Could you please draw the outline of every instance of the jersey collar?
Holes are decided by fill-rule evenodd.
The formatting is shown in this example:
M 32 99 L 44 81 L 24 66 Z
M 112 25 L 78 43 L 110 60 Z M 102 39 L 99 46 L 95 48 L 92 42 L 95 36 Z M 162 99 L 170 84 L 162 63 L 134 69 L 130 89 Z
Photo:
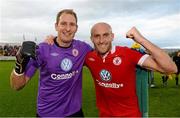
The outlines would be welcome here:
M 111 54 L 115 53 L 116 49 L 116 47 L 114 46 L 112 46 L 112 49 L 103 56 L 102 59 L 104 59 L 110 54 Z

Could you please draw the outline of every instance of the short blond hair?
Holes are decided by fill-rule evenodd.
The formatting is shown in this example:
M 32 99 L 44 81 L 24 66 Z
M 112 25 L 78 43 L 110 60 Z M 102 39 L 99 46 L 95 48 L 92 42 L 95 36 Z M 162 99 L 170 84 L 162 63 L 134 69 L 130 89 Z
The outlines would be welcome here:
M 77 17 L 76 13 L 72 10 L 74 9 L 64 9 L 59 12 L 58 13 L 56 18 L 56 22 L 58 25 L 59 19 L 59 18 L 63 13 L 70 14 L 74 16 L 76 20 L 76 24 L 78 20 Z

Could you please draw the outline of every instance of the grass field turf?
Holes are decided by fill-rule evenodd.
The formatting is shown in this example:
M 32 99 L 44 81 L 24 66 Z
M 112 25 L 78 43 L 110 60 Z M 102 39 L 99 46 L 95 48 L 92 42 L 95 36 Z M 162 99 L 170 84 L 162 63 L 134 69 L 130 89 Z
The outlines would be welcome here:
M 20 91 L 15 91 L 10 88 L 9 79 L 10 74 L 12 69 L 14 65 L 14 61 L 0 61 L 0 116 L 3 117 L 14 117 L 12 116 L 21 117 L 27 117 L 25 116 L 31 117 L 35 116 L 36 112 L 36 98 L 38 82 L 38 75 L 37 73 L 34 77 L 28 84 L 25 88 Z M 154 117 L 158 117 L 162 116 L 167 117 L 180 117 L 180 87 L 176 87 L 175 84 L 175 80 L 168 80 L 168 86 L 163 88 L 161 80 L 161 75 L 157 73 L 155 73 L 155 81 L 156 87 L 154 88 L 150 88 L 149 91 L 149 116 Z M 94 86 L 90 73 L 87 68 L 84 68 L 83 73 L 83 109 L 84 112 L 86 117 L 91 116 L 98 116 L 98 115 L 95 103 L 95 99 Z
M 163 86 L 162 83 L 161 74 L 157 73 L 155 73 L 155 81 L 156 87 L 154 88 L 149 88 L 149 116 L 152 117 L 180 117 L 180 86 L 178 86 L 175 85 L 175 75 L 173 75 L 173 79 L 171 81 L 169 78 L 167 86 Z M 180 85 L 180 75 L 179 77 L 179 85 Z
M 7 117 L 5 116 L 12 117 L 14 116 L 19 117 L 32 117 L 36 115 L 36 101 L 38 82 L 38 73 L 36 73 L 36 74 L 27 85 L 23 89 L 19 91 L 15 91 L 10 88 L 10 84 L 9 77 L 14 65 L 14 61 L 0 61 L 0 117 Z M 89 72 L 87 68 L 84 68 L 83 73 L 83 107 L 84 115 L 87 116 L 98 116 L 97 109 L 96 110 L 95 100 L 94 85 Z

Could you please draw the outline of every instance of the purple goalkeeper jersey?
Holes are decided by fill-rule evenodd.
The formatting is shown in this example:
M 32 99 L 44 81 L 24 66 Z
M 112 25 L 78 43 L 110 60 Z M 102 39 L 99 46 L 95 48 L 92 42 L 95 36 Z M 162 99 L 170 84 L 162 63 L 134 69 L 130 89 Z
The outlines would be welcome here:
M 40 70 L 40 76 L 38 89 L 37 110 L 38 115 L 42 117 L 60 117 L 68 116 L 80 110 L 82 106 L 82 70 L 85 57 L 85 56 L 92 48 L 87 44 L 81 41 L 77 40 L 73 40 L 71 46 L 67 48 L 63 48 L 59 47 L 56 44 L 52 45 L 52 46 L 42 42 L 37 50 L 37 59 L 36 61 L 32 60 L 29 62 L 25 72 L 25 75 L 31 78 L 34 74 L 36 69 L 39 68 Z

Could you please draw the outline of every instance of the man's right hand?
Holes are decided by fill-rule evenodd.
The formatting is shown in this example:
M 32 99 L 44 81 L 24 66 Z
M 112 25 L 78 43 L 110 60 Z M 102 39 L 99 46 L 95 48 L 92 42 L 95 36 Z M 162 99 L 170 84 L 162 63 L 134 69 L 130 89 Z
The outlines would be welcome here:
M 25 70 L 25 68 L 28 63 L 30 59 L 31 58 L 35 59 L 35 54 L 36 56 L 35 52 L 36 48 L 36 43 L 31 41 L 27 41 L 23 42 L 22 46 L 17 53 L 16 56 L 15 72 L 18 74 L 22 74 Z
M 132 27 L 126 34 L 126 38 L 130 38 L 134 40 L 136 42 L 140 44 L 141 44 L 141 41 L 142 43 L 145 38 L 141 35 L 141 33 L 135 28 L 137 27 Z
M 53 45 L 54 44 L 54 40 L 55 36 L 51 35 L 47 35 L 49 36 L 46 36 L 45 41 L 47 43 L 50 45 Z

